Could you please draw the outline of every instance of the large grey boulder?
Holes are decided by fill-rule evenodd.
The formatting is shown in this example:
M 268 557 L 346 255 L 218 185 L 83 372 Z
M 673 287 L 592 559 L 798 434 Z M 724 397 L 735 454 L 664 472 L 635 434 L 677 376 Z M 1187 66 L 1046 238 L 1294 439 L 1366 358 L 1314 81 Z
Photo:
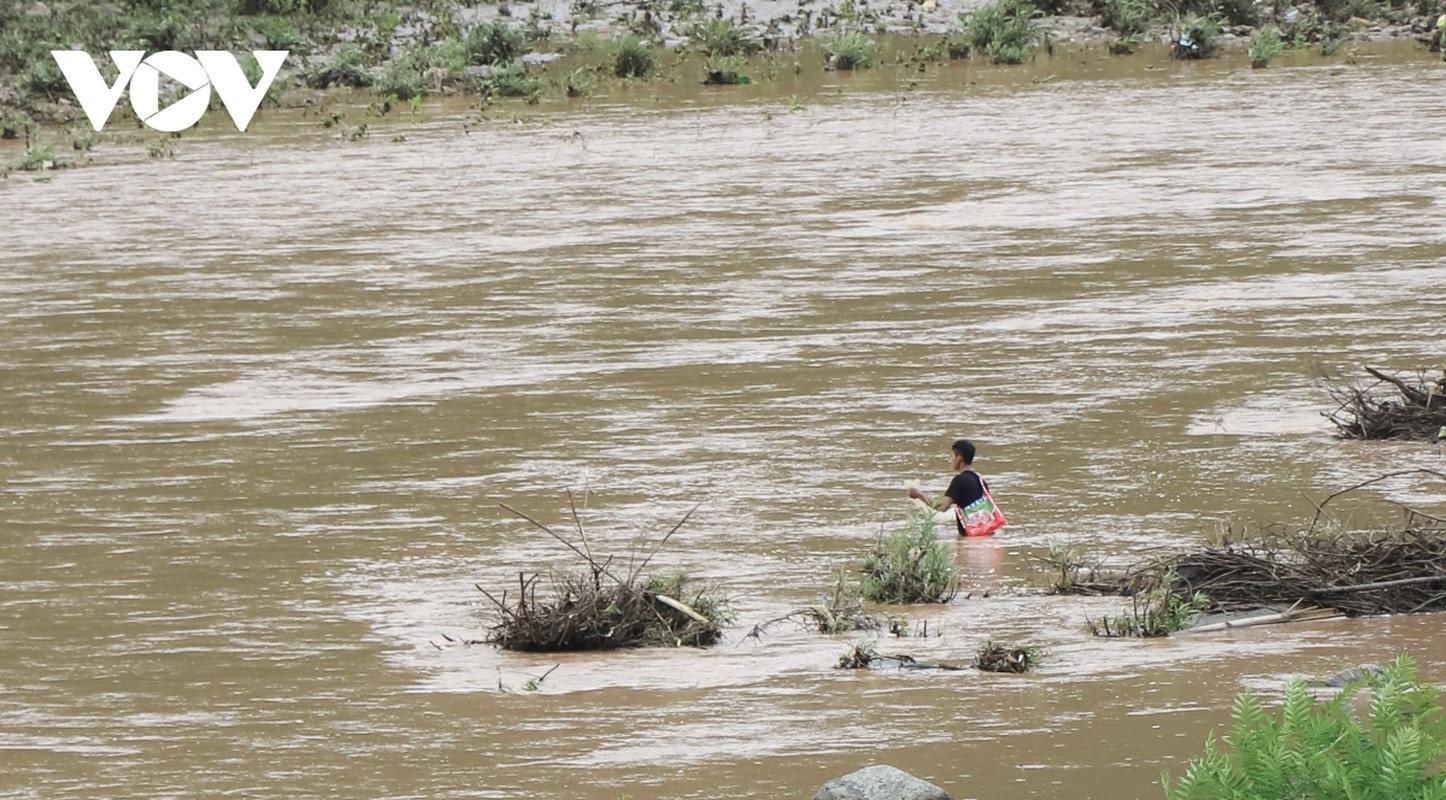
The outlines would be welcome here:
M 952 800 L 950 796 L 941 788 L 898 769 L 887 765 L 873 765 L 829 781 L 818 792 L 812 800 Z

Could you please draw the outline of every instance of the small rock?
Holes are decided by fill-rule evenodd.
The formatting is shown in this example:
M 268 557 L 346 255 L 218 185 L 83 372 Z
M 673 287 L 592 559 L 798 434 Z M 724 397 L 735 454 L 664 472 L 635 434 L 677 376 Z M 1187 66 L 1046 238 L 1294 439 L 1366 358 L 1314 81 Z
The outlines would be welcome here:
M 1363 664 L 1340 670 L 1318 681 L 1311 681 L 1312 684 L 1326 687 L 1339 688 L 1360 680 L 1378 677 L 1383 673 L 1382 668 L 1375 664 Z
M 891 766 L 883 765 L 873 765 L 827 782 L 818 792 L 812 800 L 953 800 L 943 789 Z
M 42 2 L 37 2 L 25 11 L 25 15 L 32 17 L 37 17 L 48 18 L 52 16 L 52 12 L 50 8 Z

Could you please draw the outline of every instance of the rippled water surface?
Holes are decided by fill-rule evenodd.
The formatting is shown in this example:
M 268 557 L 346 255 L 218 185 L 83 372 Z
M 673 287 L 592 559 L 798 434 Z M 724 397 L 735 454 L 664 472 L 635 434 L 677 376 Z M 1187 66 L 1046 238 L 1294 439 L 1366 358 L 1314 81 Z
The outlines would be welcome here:
M 1409 652 L 1432 677 L 1446 664 L 1438 616 L 1339 621 L 1141 642 L 1093 640 L 1081 631 L 1086 618 L 1118 610 L 1119 599 L 1042 597 L 1040 556 L 1051 536 L 1119 560 L 1198 543 L 1219 530 L 1300 524 L 1330 492 L 1396 468 L 1443 468 L 1443 451 L 1426 445 L 1341 443 L 1330 435 L 1320 373 L 1355 375 L 1361 365 L 1440 367 L 1446 338 L 1446 154 L 1433 98 L 1446 92 L 1439 62 L 1363 59 L 1359 64 L 1251 70 L 1179 67 L 1137 76 L 973 86 L 949 71 L 909 93 L 828 92 L 789 114 L 787 101 L 599 102 L 518 125 L 468 125 L 465 111 L 439 108 L 422 121 L 383 124 L 357 144 L 320 139 L 314 118 L 274 113 L 246 134 L 218 132 L 181 141 L 176 159 L 144 162 L 100 150 L 97 165 L 43 182 L 5 181 L 0 316 L 0 796 L 21 798 L 370 797 L 808 797 L 829 776 L 887 761 L 941 784 L 958 799 L 1159 797 L 1158 777 L 1198 751 L 1238 690 L 1276 691 L 1285 678 Z M 907 612 L 931 636 L 879 642 L 880 650 L 962 661 L 985 639 L 1041 642 L 1049 660 L 1026 677 L 962 672 L 850 673 L 831 668 L 848 642 L 781 626 L 752 641 L 750 627 L 815 599 L 880 529 L 903 518 L 906 481 L 942 490 L 953 438 L 967 435 L 1013 523 L 996 541 L 951 542 L 971 596 Z M 623 553 L 700 505 L 655 563 L 705 575 L 733 596 L 740 620 L 722 645 L 705 651 L 535 656 L 448 643 L 481 636 L 487 621 L 477 589 L 514 586 L 519 572 L 570 567 L 568 551 L 498 506 L 502 501 L 565 528 L 572 488 L 595 545 Z M 1388 481 L 1335 506 L 1353 521 L 1391 520 L 1385 500 L 1441 510 L 1446 489 L 1424 476 Z

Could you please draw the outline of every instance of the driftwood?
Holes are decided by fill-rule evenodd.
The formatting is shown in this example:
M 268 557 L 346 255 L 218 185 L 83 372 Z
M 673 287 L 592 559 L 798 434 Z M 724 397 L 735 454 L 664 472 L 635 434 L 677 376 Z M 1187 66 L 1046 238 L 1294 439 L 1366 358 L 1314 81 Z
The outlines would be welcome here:
M 704 646 L 717 642 L 731 616 L 725 600 L 707 593 L 682 573 L 668 578 L 646 578 L 642 574 L 651 560 L 692 514 L 692 510 L 658 540 L 642 558 L 631 558 L 625 570 L 616 558 L 595 555 L 573 504 L 576 544 L 525 513 L 502 506 L 553 537 L 580 558 L 583 568 L 570 574 L 554 576 L 550 590 L 539 594 L 540 576 L 519 573 L 516 600 L 509 600 L 507 591 L 497 595 L 480 586 L 476 587 L 491 603 L 497 619 L 484 641 L 507 649 L 529 651 L 601 650 L 652 645 L 671 646 Z
M 1365 371 L 1376 379 L 1376 383 L 1364 388 L 1327 383 L 1327 391 L 1338 404 L 1336 409 L 1324 414 L 1336 428 L 1339 437 L 1351 439 L 1405 439 L 1423 441 L 1437 441 L 1446 427 L 1446 369 L 1438 380 L 1429 381 L 1424 371 L 1417 373 L 1413 382 L 1370 366 L 1364 366 Z M 1385 385 L 1395 389 L 1394 395 L 1383 397 L 1381 390 Z

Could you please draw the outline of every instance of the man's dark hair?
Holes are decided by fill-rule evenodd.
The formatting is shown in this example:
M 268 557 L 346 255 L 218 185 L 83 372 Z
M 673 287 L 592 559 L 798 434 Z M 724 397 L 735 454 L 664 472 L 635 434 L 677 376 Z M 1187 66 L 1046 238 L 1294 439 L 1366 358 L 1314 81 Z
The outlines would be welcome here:
M 976 449 L 974 444 L 968 440 L 964 439 L 959 439 L 954 442 L 952 446 L 953 452 L 959 455 L 966 465 L 972 464 L 976 453 Z

